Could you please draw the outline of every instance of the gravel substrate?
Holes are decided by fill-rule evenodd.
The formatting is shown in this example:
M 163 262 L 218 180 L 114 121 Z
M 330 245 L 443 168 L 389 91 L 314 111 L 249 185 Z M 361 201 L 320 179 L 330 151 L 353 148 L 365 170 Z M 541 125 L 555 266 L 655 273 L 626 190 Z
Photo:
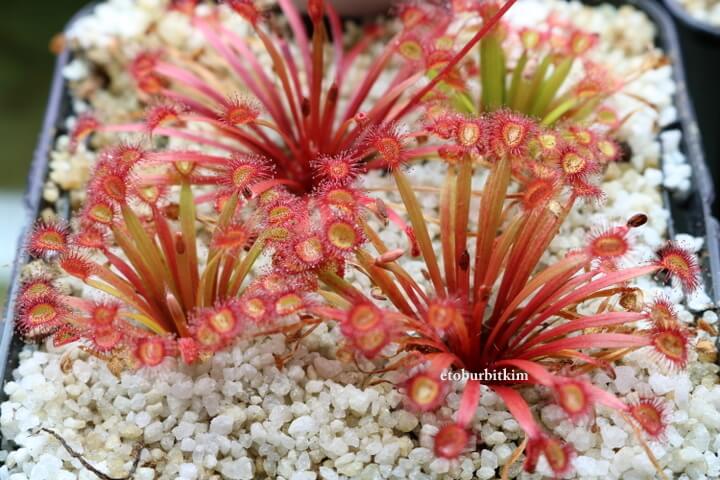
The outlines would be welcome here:
M 282 336 L 240 342 L 203 364 L 188 368 L 169 360 L 157 369 L 125 372 L 117 379 L 103 363 L 74 347 L 28 346 L 21 352 L 21 363 L 4 389 L 9 398 L 0 408 L 0 425 L 3 438 L 16 442 L 18 449 L 0 453 L 0 480 L 63 480 L 96 478 L 56 440 L 36 428 L 52 428 L 101 471 L 120 478 L 131 468 L 135 444 L 144 442 L 137 479 L 378 479 L 495 479 L 524 435 L 497 395 L 485 389 L 473 423 L 479 445 L 453 462 L 436 458 L 432 453 L 432 436 L 458 407 L 461 384 L 438 412 L 417 415 L 404 409 L 402 395 L 388 383 L 374 383 L 354 367 L 334 359 L 340 332 L 324 324 L 305 340 L 283 370 L 277 369 L 273 355 L 287 350 Z M 669 65 L 650 69 L 612 100 L 620 115 L 635 112 L 619 133 L 633 153 L 628 162 L 610 165 L 602 184 L 608 198 L 602 206 L 578 205 L 545 256 L 547 261 L 583 244 L 590 229 L 624 220 L 632 213 L 646 212 L 650 222 L 634 236 L 636 259 L 646 259 L 665 241 L 669 213 L 662 205 L 661 189 L 666 187 L 682 197 L 690 187 L 690 168 L 679 148 L 681 131 L 657 132 L 677 119 L 672 97 L 675 88 Z M 650 391 L 664 401 L 671 413 L 665 441 L 649 443 L 669 479 L 720 479 L 720 384 L 711 351 L 693 351 L 686 372 L 668 372 L 640 350 L 626 357 L 612 379 L 602 372 L 593 374 L 594 383 L 628 400 Z M 65 75 L 74 81 L 78 113 L 91 106 L 109 119 L 120 119 L 138 107 L 138 100 L 128 90 L 130 78 L 118 68 L 118 58 L 134 54 L 142 44 L 178 46 L 191 50 L 202 47 L 202 38 L 189 31 L 184 16 L 164 13 L 162 0 L 110 0 L 71 30 L 70 38 L 87 52 L 65 68 Z M 616 412 L 599 407 L 595 429 L 572 423 L 540 392 L 528 396 L 542 424 L 573 444 L 577 452 L 571 479 L 654 479 L 656 473 L 629 426 Z M 659 57 L 652 47 L 654 27 L 643 14 L 630 8 L 586 8 L 574 2 L 525 0 L 509 14 L 513 22 L 535 24 L 544 20 L 551 6 L 586 29 L 600 33 L 603 39 L 598 55 L 624 79 Z M 95 154 L 82 148 L 70 155 L 67 138 L 60 137 L 53 155 L 51 176 L 44 194 L 50 202 L 66 189 L 77 206 L 82 200 L 81 190 Z M 704 292 L 685 300 L 681 291 L 643 278 L 637 282 L 648 299 L 661 292 L 678 305 L 680 319 L 690 325 L 701 319 L 718 328 L 718 318 Z M 435 186 L 441 167 L 436 161 L 412 167 L 408 174 L 415 185 Z M 111 74 L 111 85 L 103 90 L 92 84 L 91 61 Z M 536 474 L 521 473 L 521 461 L 510 468 L 510 478 L 538 479 L 550 473 L 543 458 Z M 390 181 L 379 173 L 370 173 L 364 181 L 365 188 L 384 188 Z M 391 227 L 381 233 L 388 245 L 404 246 L 402 233 Z M 430 217 L 436 217 L 437 198 L 423 194 L 423 206 Z M 679 240 L 695 251 L 703 249 L 702 240 L 683 235 Z M 421 262 L 404 262 L 409 273 L 421 279 Z M 700 331 L 697 342 L 714 342 L 707 332 Z M 399 198 L 376 192 L 392 205 Z M 151 35 L 142 35 L 150 24 L 155 26 Z M 367 280 L 359 276 L 350 279 L 360 284 Z M 396 381 L 394 373 L 383 378 Z

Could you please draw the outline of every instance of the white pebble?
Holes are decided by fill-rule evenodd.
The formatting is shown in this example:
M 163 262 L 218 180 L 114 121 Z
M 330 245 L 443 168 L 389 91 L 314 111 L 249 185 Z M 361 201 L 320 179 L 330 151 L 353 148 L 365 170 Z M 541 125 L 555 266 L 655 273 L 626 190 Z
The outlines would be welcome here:
M 254 478 L 254 466 L 252 462 L 249 458 L 240 458 L 242 459 L 232 461 L 228 460 L 223 460 L 220 464 L 219 472 L 225 477 L 232 480 L 249 480 Z
M 198 470 L 197 466 L 191 463 L 184 463 L 179 466 L 179 476 L 184 480 L 196 480 L 198 477 Z
M 225 436 L 231 433 L 233 429 L 233 418 L 227 415 L 219 415 L 211 420 L 210 425 L 210 432 L 218 435 Z
M 294 437 L 306 435 L 309 433 L 315 432 L 317 429 L 317 423 L 311 416 L 305 415 L 294 420 L 290 425 L 288 429 L 289 434 Z

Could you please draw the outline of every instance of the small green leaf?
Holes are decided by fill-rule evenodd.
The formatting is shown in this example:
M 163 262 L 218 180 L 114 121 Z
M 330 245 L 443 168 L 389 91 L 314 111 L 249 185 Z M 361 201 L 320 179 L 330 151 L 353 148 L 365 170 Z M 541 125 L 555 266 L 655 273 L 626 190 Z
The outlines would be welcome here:
M 493 111 L 503 106 L 505 101 L 506 89 L 506 61 L 500 37 L 498 33 L 493 33 L 482 40 L 480 44 L 481 64 L 481 69 L 480 73 L 482 88 L 482 106 L 484 111 Z

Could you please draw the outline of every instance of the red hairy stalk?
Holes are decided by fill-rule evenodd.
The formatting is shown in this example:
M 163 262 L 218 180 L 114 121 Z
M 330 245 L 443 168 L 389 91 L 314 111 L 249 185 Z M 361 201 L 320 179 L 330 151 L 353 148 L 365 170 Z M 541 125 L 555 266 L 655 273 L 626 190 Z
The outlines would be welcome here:
M 649 436 L 654 439 L 661 439 L 664 433 L 665 428 L 668 424 L 668 414 L 665 406 L 662 401 L 656 398 L 643 398 L 634 403 L 629 406 L 629 412 L 632 417 Z
M 28 252 L 35 257 L 49 257 L 67 252 L 68 248 L 68 242 L 69 228 L 63 221 L 55 221 L 45 222 L 41 221 L 36 224 L 30 235 L 27 247 Z
M 658 258 L 655 263 L 662 271 L 666 272 L 667 276 L 677 280 L 686 291 L 693 291 L 699 286 L 699 278 L 698 273 L 699 269 L 697 261 L 691 253 L 684 249 L 676 243 L 671 242 L 657 252 Z

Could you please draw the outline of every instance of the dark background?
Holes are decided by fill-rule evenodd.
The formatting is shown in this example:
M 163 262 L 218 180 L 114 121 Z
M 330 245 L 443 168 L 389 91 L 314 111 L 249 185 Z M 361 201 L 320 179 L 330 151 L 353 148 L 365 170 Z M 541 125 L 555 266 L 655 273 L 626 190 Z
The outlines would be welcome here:
M 706 161 L 712 173 L 715 185 L 715 191 L 720 193 L 720 76 L 720 39 L 692 30 L 677 20 L 675 21 L 680 37 L 689 92 L 694 105 L 703 140 Z M 713 207 L 714 214 L 718 218 L 720 211 L 720 202 L 716 201 Z
M 24 189 L 26 174 L 41 126 L 55 60 L 49 50 L 49 43 L 55 33 L 61 31 L 70 17 L 85 4 L 87 0 L 3 0 L 0 20 L 0 189 Z
M 40 128 L 45 107 L 54 60 L 48 46 L 54 34 L 60 31 L 71 16 L 85 4 L 87 0 L 3 0 L 0 21 L 0 193 L 0 203 L 19 196 L 25 186 L 25 177 Z M 693 98 L 703 138 L 707 162 L 718 185 L 720 157 L 720 76 L 720 40 L 701 35 L 676 22 L 681 37 L 689 90 Z M 15 232 L 9 232 L 0 246 L 6 253 L 3 263 L 13 256 Z M 15 229 L 19 232 L 20 225 L 0 217 L 0 229 Z M 3 290 L 2 284 L 9 271 L 8 265 L 0 265 L 0 298 Z M 12 203 L 5 211 L 19 210 L 19 203 Z M 718 206 L 716 201 L 715 210 L 717 216 Z

